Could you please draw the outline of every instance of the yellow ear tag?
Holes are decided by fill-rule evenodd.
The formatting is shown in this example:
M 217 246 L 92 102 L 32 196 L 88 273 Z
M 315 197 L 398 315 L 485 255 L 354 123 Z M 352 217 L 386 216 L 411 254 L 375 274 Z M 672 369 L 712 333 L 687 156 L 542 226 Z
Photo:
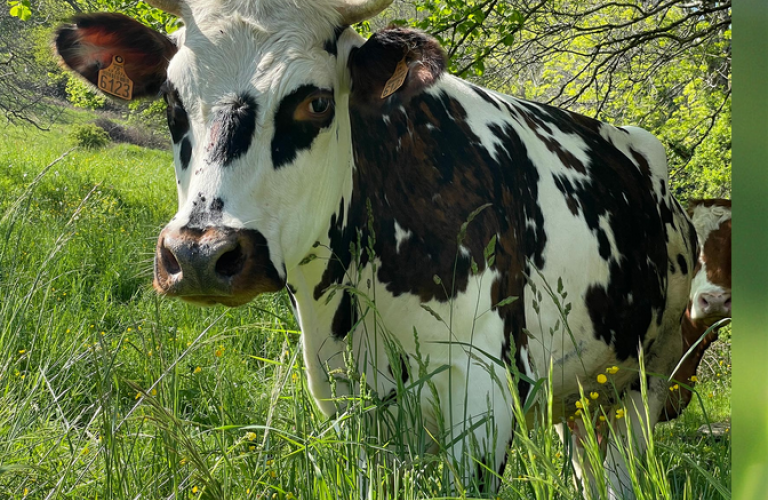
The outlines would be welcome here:
M 98 88 L 105 92 L 125 100 L 131 100 L 133 92 L 134 84 L 132 80 L 126 74 L 124 68 L 124 60 L 122 56 L 114 55 L 110 66 L 99 71 L 98 76 Z
M 389 80 L 387 81 L 381 94 L 381 98 L 383 99 L 391 95 L 399 89 L 403 84 L 407 76 L 409 69 L 405 61 L 405 55 L 403 58 L 397 65 L 393 74 Z

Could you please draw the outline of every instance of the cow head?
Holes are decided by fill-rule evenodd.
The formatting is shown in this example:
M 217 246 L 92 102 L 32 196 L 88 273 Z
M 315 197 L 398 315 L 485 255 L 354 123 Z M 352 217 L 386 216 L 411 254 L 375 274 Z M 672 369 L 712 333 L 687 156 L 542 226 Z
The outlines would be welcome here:
M 392 0 L 318 0 L 314 2 L 275 0 L 155 0 L 154 5 L 180 16 L 184 25 L 171 39 L 119 14 L 82 15 L 57 31 L 56 46 L 63 63 L 96 85 L 99 71 L 110 64 L 114 55 L 123 57 L 125 72 L 134 82 L 133 97 L 162 96 L 167 103 L 168 124 L 173 139 L 178 196 L 178 212 L 160 234 L 156 249 L 154 286 L 160 293 L 203 304 L 241 305 L 262 292 L 277 291 L 285 285 L 288 272 L 299 264 L 327 226 L 344 193 L 351 190 L 352 154 L 348 107 L 352 101 L 369 110 L 404 99 L 433 82 L 444 67 L 442 52 L 429 38 L 411 32 L 363 39 L 347 26 L 380 13 Z M 381 98 L 382 90 L 401 59 L 409 66 L 408 76 L 393 96 Z
M 721 319 L 731 316 L 731 200 L 721 200 L 697 200 L 690 203 L 689 214 L 695 227 L 700 247 L 699 256 L 691 289 L 689 310 L 691 319 L 709 325 Z

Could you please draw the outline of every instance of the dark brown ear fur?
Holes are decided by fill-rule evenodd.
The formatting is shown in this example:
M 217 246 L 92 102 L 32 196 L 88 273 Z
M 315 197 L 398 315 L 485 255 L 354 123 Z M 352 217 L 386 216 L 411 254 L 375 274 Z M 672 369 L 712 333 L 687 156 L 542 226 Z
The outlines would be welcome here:
M 391 26 L 373 34 L 368 41 L 352 53 L 349 62 L 352 81 L 352 89 L 351 100 L 354 105 L 368 108 L 372 111 L 378 110 L 386 104 L 407 102 L 413 96 L 435 83 L 445 69 L 446 63 L 445 53 L 436 40 L 417 30 Z M 381 99 L 382 90 L 404 56 L 409 69 L 406 80 L 396 92 L 387 98 Z
M 156 97 L 160 87 L 166 79 L 166 70 L 170 60 L 176 52 L 176 47 L 169 38 L 122 14 L 110 13 L 77 15 L 73 20 L 74 24 L 60 26 L 56 32 L 54 41 L 57 52 L 65 65 L 88 80 L 92 84 L 97 85 L 98 71 L 109 66 L 114 55 L 121 55 L 125 60 L 125 72 L 134 83 L 133 97 Z

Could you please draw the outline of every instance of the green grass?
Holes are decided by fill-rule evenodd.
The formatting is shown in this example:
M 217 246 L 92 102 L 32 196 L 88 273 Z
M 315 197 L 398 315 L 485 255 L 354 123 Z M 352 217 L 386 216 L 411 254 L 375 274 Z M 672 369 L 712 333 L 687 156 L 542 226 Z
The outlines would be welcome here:
M 45 169 L 70 148 L 67 137 L 71 127 L 94 118 L 90 114 L 67 110 L 52 133 L 2 125 L 0 136 L 0 341 L 0 498 L 133 499 L 262 498 L 357 499 L 363 475 L 374 498 L 439 498 L 449 492 L 450 475 L 444 453 L 426 454 L 433 438 L 417 431 L 409 443 L 383 442 L 387 427 L 417 426 L 412 421 L 392 420 L 373 394 L 364 395 L 331 422 L 316 410 L 307 391 L 298 347 L 299 331 L 284 294 L 263 296 L 247 307 L 201 309 L 157 297 L 151 289 L 151 265 L 156 236 L 175 211 L 175 187 L 171 154 L 119 144 L 100 151 L 74 150 Z M 639 481 L 645 498 L 705 499 L 722 497 L 730 488 L 730 438 L 703 437 L 695 431 L 701 424 L 729 419 L 730 373 L 729 349 L 720 348 L 699 378 L 703 407 L 694 403 L 681 419 L 654 429 L 654 450 Z M 550 427 L 541 422 L 517 435 L 499 496 L 504 499 L 572 498 L 577 495 L 566 454 Z M 360 471 L 361 449 L 366 452 L 367 469 Z

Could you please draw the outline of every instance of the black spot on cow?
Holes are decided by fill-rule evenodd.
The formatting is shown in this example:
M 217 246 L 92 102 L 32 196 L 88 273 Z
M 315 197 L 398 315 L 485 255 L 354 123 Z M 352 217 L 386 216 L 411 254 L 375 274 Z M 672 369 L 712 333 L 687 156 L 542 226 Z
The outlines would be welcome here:
M 314 289 L 313 294 L 314 300 L 319 300 L 325 292 L 328 286 L 341 283 L 352 260 L 352 250 L 350 246 L 356 239 L 359 228 L 355 225 L 344 225 L 345 201 L 342 197 L 338 212 L 332 215 L 328 234 L 330 241 L 331 256 L 322 277 L 321 281 Z M 367 254 L 363 252 L 360 257 L 362 266 L 367 263 Z
M 357 322 L 358 318 L 357 307 L 357 301 L 354 295 L 344 290 L 340 290 L 342 297 L 332 320 L 331 331 L 333 338 L 338 341 L 343 340 L 351 331 Z
M 288 282 L 286 285 L 287 290 L 289 299 L 294 310 L 295 312 L 297 309 L 297 304 L 295 296 L 296 292 L 296 288 Z
M 402 352 L 399 356 L 400 365 L 399 370 L 399 378 L 401 383 L 406 384 L 409 379 L 409 362 L 408 364 L 409 356 Z M 387 365 L 387 369 L 391 377 L 395 377 L 394 371 L 391 365 Z
M 250 146 L 255 129 L 258 106 L 253 97 L 248 94 L 241 94 L 231 102 L 222 103 L 217 106 L 210 129 L 209 142 L 206 149 L 208 155 L 206 159 L 207 163 L 224 166 L 228 166 L 235 160 L 247 152 Z
M 687 275 L 688 273 L 688 266 L 687 262 L 685 258 L 682 254 L 678 254 L 677 257 L 677 262 L 682 274 Z
M 601 228 L 597 230 L 598 249 L 599 255 L 605 260 L 609 260 L 611 257 L 611 250 L 609 241 L 606 232 Z
M 191 160 L 192 150 L 191 142 L 187 136 L 182 141 L 180 149 L 180 155 L 181 169 L 185 171 L 188 167 Z
M 167 91 L 163 92 L 165 98 L 167 103 L 166 114 L 168 126 L 171 133 L 172 139 L 174 144 L 178 144 L 189 131 L 189 119 L 177 91 L 167 84 Z
M 213 213 L 220 213 L 222 212 L 224 207 L 224 203 L 222 199 L 218 197 L 215 197 L 211 202 L 210 207 L 210 211 Z
M 320 122 L 308 120 L 296 120 L 295 115 L 298 106 L 308 104 L 307 100 L 313 94 L 318 93 L 321 89 L 312 85 L 303 85 L 282 99 L 275 114 L 274 126 L 274 133 L 271 144 L 273 167 L 277 169 L 294 161 L 300 151 L 310 148 L 314 140 L 322 130 L 330 126 L 334 118 L 335 110 L 331 109 L 324 119 Z
M 223 216 L 223 203 L 220 198 L 215 198 L 208 206 L 206 197 L 202 193 L 198 193 L 197 198 L 192 202 L 193 206 L 187 223 L 183 228 L 202 231 L 210 227 L 221 225 Z
M 498 109 L 501 109 L 500 105 L 486 90 L 479 87 L 475 85 L 470 84 L 470 88 L 485 101 L 491 104 Z
M 334 34 L 332 38 L 324 42 L 323 47 L 325 51 L 334 56 L 337 56 L 337 44 L 341 34 L 345 31 L 348 26 L 339 26 L 334 29 Z

